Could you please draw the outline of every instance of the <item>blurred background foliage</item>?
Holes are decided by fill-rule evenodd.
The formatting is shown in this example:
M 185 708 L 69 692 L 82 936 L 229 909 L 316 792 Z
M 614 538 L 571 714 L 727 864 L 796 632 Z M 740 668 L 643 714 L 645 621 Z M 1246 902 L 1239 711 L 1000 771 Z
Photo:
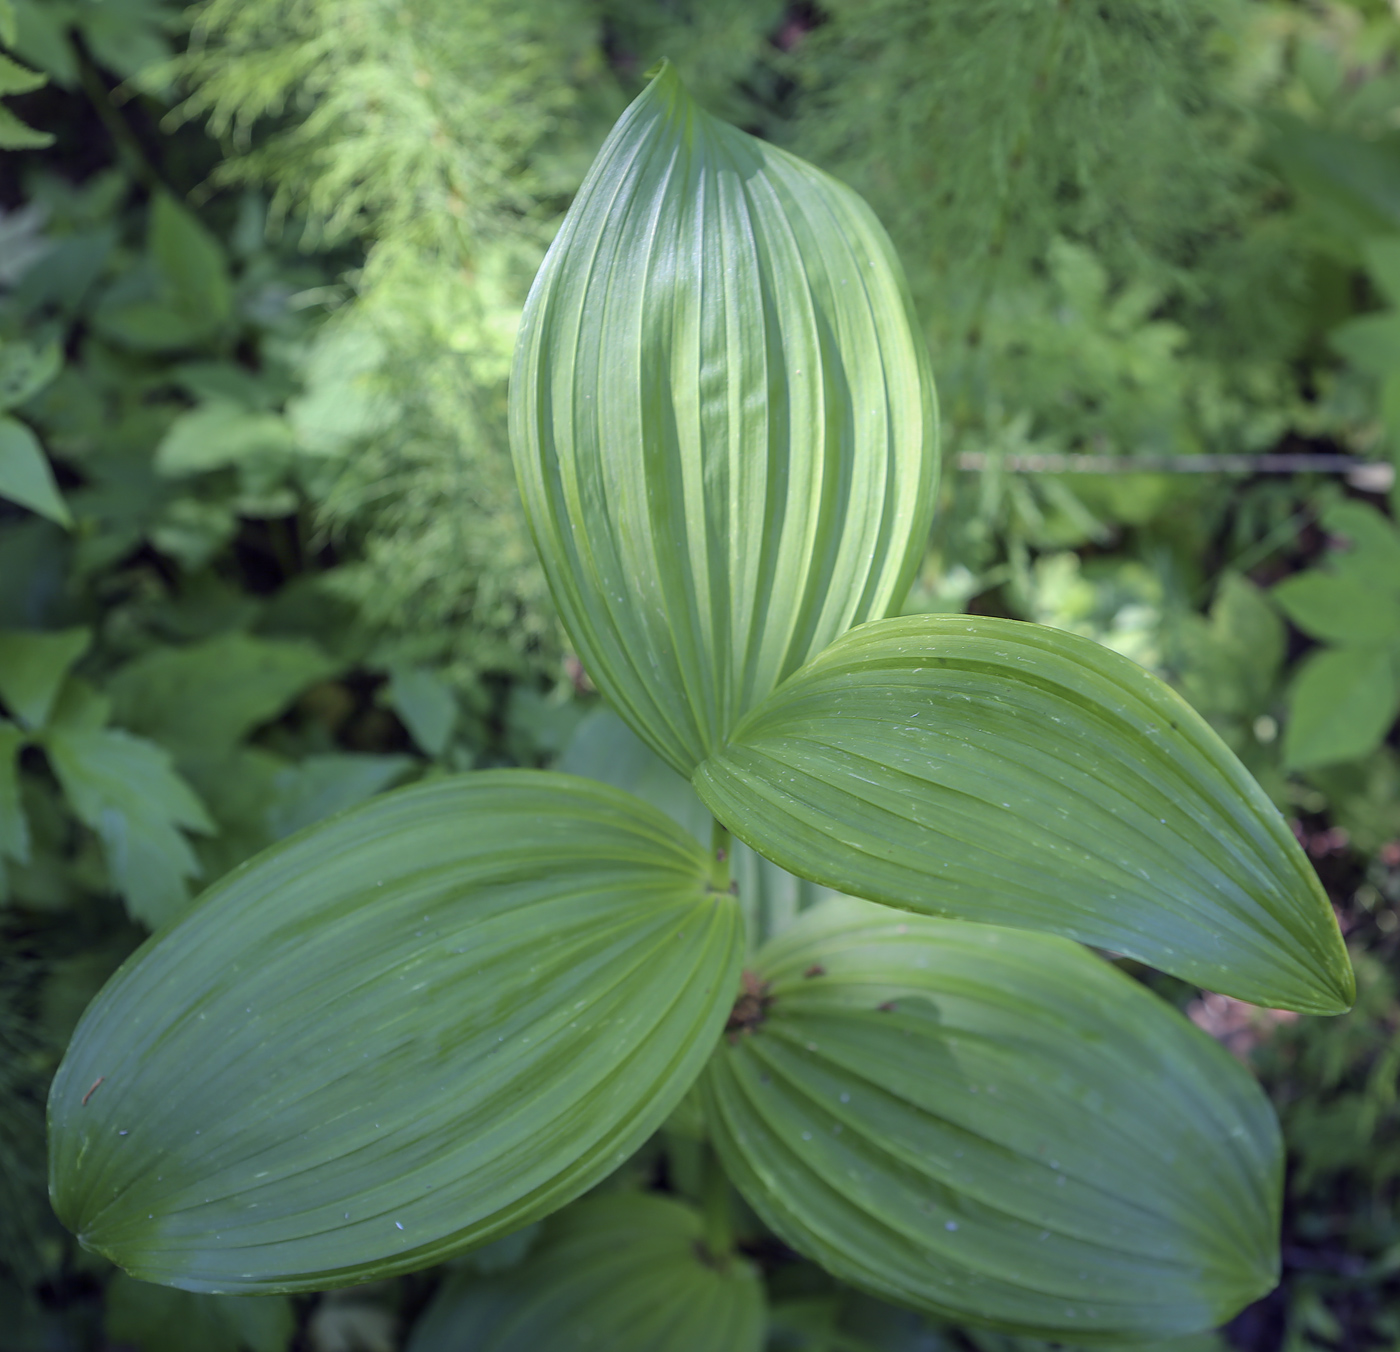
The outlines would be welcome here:
M 1138 973 L 1258 1069 L 1281 1112 L 1290 1158 L 1282 1286 L 1192 1352 L 1400 1348 L 1400 739 L 1400 494 L 1390 487 L 1400 452 L 1400 16 L 1377 0 L 427 0 L 0 0 L 0 1102 L 0 1341 L 6 1350 L 447 1352 L 481 1311 L 521 1297 L 562 1239 L 532 1229 L 411 1280 L 294 1301 L 199 1297 L 134 1283 L 78 1249 L 50 1217 L 44 1194 L 43 1105 L 48 1079 L 85 1001 L 148 930 L 179 913 L 193 892 L 268 843 L 359 799 L 415 777 L 496 764 L 553 764 L 640 787 L 684 818 L 694 807 L 601 708 L 558 629 L 517 501 L 503 414 L 514 327 L 534 269 L 606 129 L 664 53 L 710 109 L 825 166 L 867 195 L 895 237 L 925 323 L 943 404 L 949 465 L 942 513 L 907 608 L 1013 615 L 1093 636 L 1166 677 L 1211 720 L 1292 820 L 1331 894 L 1362 978 L 1357 1010 L 1337 1020 L 1292 1019 Z M 938 1326 L 845 1290 L 745 1218 L 746 1247 L 768 1288 L 771 1348 L 796 1352 L 1033 1352 L 1012 1338 Z M 708 1149 L 684 1111 L 604 1188 L 700 1200 Z M 1328 456 L 1351 473 L 1162 473 L 1158 457 Z M 742 868 L 757 924 L 777 924 L 809 899 L 749 859 Z M 1027 473 L 1025 456 L 1153 457 L 1106 473 Z

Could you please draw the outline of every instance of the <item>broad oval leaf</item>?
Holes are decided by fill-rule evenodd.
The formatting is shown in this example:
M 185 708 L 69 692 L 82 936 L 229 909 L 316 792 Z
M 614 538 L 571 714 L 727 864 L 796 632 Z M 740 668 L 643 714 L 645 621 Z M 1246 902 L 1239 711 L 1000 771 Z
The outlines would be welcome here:
M 1054 933 L 1116 951 L 1243 1000 L 1321 1014 L 1343 1011 L 1354 998 L 1354 977 L 1329 902 L 1293 835 L 1257 784 L 1199 715 L 1163 683 L 1128 660 L 1077 635 L 1023 623 L 961 616 L 921 616 L 873 623 L 843 637 L 746 718 L 727 747 L 697 768 L 693 783 L 716 817 L 756 849 L 792 871 L 848 893 L 914 910 Z
M 494 770 L 408 788 L 367 803 L 262 854 L 207 892 L 186 917 L 141 948 L 99 994 L 77 1030 L 50 1092 L 50 1192 L 58 1215 L 86 1243 L 140 1278 L 209 1292 L 314 1289 L 418 1268 L 554 1210 L 611 1171 L 661 1123 L 699 1073 L 733 1002 L 744 931 L 736 903 L 709 890 L 704 851 L 665 817 L 627 794 L 569 776 Z
M 824 173 L 707 115 L 693 103 L 668 65 L 624 114 L 600 152 L 535 280 L 522 320 L 511 389 L 511 442 L 526 508 L 561 617 L 593 679 L 653 750 L 684 774 L 724 741 L 738 717 L 852 624 L 884 615 L 902 600 L 925 545 L 937 481 L 936 425 L 927 353 L 914 329 L 907 289 L 887 236 L 863 201 Z
M 415 1330 L 407 1352 L 573 1352 L 589 1346 L 603 1352 L 760 1352 L 767 1332 L 763 1289 L 754 1266 L 734 1253 L 711 1255 L 705 1247 L 701 1217 L 692 1206 L 654 1195 L 624 1194 L 590 1197 L 552 1218 L 542 1243 L 522 1265 L 493 1280 L 464 1274 L 446 1285 Z
M 768 983 L 763 1019 L 722 1045 L 701 1080 L 710 1128 L 728 1173 L 763 1219 L 792 1246 L 855 1285 L 942 1316 L 1070 1342 L 1167 1337 L 1215 1326 L 1277 1282 L 1282 1150 L 1278 1126 L 1262 1090 L 1232 1057 L 1145 989 L 1082 948 L 1054 937 L 898 913 L 843 897 L 806 915 L 760 954 L 759 975 Z

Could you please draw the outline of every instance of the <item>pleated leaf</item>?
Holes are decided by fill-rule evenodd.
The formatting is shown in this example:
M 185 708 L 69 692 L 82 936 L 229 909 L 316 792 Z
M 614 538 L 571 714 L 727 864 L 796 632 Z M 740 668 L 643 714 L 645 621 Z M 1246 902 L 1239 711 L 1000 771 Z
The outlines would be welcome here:
M 787 1242 L 840 1277 L 880 1295 L 942 1316 L 1073 1343 L 1167 1337 L 1212 1327 L 1275 1286 L 1283 1150 L 1277 1124 L 1262 1090 L 1233 1058 L 1156 997 L 1086 949 L 1050 936 L 895 913 L 870 903 L 841 899 L 812 911 L 760 954 L 758 975 L 769 984 L 764 1020 L 721 1046 L 702 1081 L 710 1130 L 729 1174 L 758 1213 Z
M 694 104 L 668 65 L 624 114 L 599 153 L 535 281 L 522 319 L 511 392 L 511 439 L 526 508 L 560 614 L 593 680 L 644 740 L 683 775 L 723 742 L 738 718 L 841 632 L 900 603 L 926 543 L 937 477 L 936 424 L 926 351 L 915 333 L 907 287 L 884 230 L 858 196 L 813 167 L 710 117 Z
M 839 640 L 744 720 L 728 747 L 696 768 L 694 784 L 716 817 L 760 852 L 793 872 L 846 892 L 908 909 L 1054 933 L 1116 951 L 1245 1001 L 1318 1013 L 1344 1011 L 1354 996 L 1354 977 L 1327 897 L 1288 827 L 1244 767 L 1186 702 L 1138 665 L 1082 637 L 1025 623 L 959 616 L 921 616 L 869 624 Z
M 759 1352 L 764 1345 L 766 1318 L 762 1285 L 752 1264 L 734 1254 L 711 1255 L 703 1245 L 701 1216 L 692 1206 L 654 1195 L 633 1194 L 590 1197 L 552 1220 L 541 1244 L 523 1265 L 492 1281 L 466 1274 L 446 1285 L 415 1330 L 407 1352 L 645 1352 Z
M 732 1005 L 744 932 L 733 899 L 708 891 L 707 858 L 694 841 L 648 805 L 599 784 L 534 771 L 493 771 L 415 786 L 372 801 L 267 851 L 211 889 L 186 917 L 137 952 L 100 993 L 80 1024 L 50 1092 L 51 1194 L 58 1215 L 88 1245 L 143 1279 L 214 1292 L 314 1289 L 419 1268 L 554 1210 L 611 1171 L 663 1121 L 699 1072 Z

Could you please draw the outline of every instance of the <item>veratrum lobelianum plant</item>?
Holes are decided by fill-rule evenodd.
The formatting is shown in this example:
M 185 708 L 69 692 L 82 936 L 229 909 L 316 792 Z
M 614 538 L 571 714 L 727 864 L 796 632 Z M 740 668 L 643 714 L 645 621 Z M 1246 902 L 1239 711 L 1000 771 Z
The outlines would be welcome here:
M 937 440 L 932 384 L 897 261 L 868 207 L 827 175 L 704 114 L 665 65 L 607 139 L 538 275 L 523 317 L 512 389 L 512 438 L 522 492 L 556 603 L 591 677 L 641 739 L 692 784 L 716 821 L 709 850 L 655 807 L 615 788 L 557 773 L 499 770 L 437 779 L 384 796 L 303 833 L 238 868 L 127 961 L 86 1012 L 50 1093 L 52 1202 L 81 1240 L 138 1277 L 204 1292 L 306 1291 L 418 1269 L 554 1212 L 614 1171 L 698 1083 L 707 1132 L 733 1184 L 782 1240 L 855 1286 L 941 1316 L 1075 1342 L 1179 1335 L 1221 1322 L 1275 1284 L 1282 1147 L 1270 1106 L 1242 1066 L 1084 944 L 1108 949 L 1241 999 L 1317 1014 L 1345 1010 L 1354 980 L 1329 904 L 1288 828 L 1231 753 L 1180 698 L 1133 663 L 1078 637 L 1022 623 L 958 616 L 893 618 L 921 554 L 935 501 Z M 620 1322 L 616 1347 L 759 1348 L 763 1299 L 747 1263 L 695 1243 L 699 1224 L 678 1201 L 589 1201 L 553 1228 L 541 1262 L 567 1275 L 596 1223 L 599 1300 L 643 1282 L 654 1318 Z M 730 886 L 730 832 L 785 870 L 844 892 L 746 956 L 744 899 Z

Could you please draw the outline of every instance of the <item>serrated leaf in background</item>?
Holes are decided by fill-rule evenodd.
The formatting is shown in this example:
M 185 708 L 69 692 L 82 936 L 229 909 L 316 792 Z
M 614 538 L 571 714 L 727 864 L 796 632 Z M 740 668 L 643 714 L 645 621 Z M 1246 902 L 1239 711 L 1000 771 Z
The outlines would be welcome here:
M 765 1343 L 766 1324 L 763 1288 L 756 1268 L 736 1253 L 713 1255 L 706 1250 L 701 1214 L 688 1204 L 652 1194 L 602 1195 L 579 1202 L 546 1224 L 544 1236 L 523 1265 L 492 1281 L 469 1273 L 447 1282 L 415 1328 L 406 1352 L 570 1352 L 589 1346 L 613 1352 L 759 1352 Z
M 915 910 L 1056 933 L 1121 953 L 1244 1000 L 1313 1012 L 1338 1012 L 1350 1005 L 1354 978 L 1330 903 L 1291 831 L 1244 767 L 1181 697 L 1134 663 L 1083 638 L 1030 624 L 977 617 L 921 616 L 870 623 L 841 638 L 746 717 L 726 748 L 697 767 L 693 783 L 719 822 L 785 868 L 839 890 Z
M 58 489 L 51 467 L 36 436 L 26 425 L 10 417 L 0 417 L 0 497 L 7 498 L 63 526 L 72 527 L 72 517 Z
M 894 1301 L 941 1315 L 1065 1342 L 1163 1338 L 1215 1327 L 1277 1283 L 1283 1144 L 1269 1103 L 1246 1069 L 1169 1007 L 1097 956 L 1059 938 L 899 915 L 884 907 L 843 898 L 812 911 L 760 954 L 755 975 L 766 984 L 762 1019 L 723 1043 L 702 1080 L 711 1130 L 728 1172 L 757 1212 L 788 1243 L 838 1276 Z
M 591 678 L 647 744 L 683 775 L 725 740 L 738 718 L 846 627 L 899 606 L 923 552 L 937 481 L 937 429 L 928 362 L 899 265 L 882 227 L 856 194 L 810 165 L 712 118 L 693 102 L 668 64 L 619 120 L 570 209 L 526 301 L 511 386 L 511 439 L 525 505 L 556 604 Z
M 17 29 L 13 48 L 22 59 L 44 70 L 61 86 L 71 89 L 78 84 L 80 76 L 77 55 L 67 34 L 68 25 L 72 18 L 73 6 L 69 3 L 55 3 L 51 0 L 12 0 Z
M 1310 654 L 1301 665 L 1289 692 L 1289 717 L 1284 736 L 1284 760 L 1289 768 L 1300 769 L 1354 760 L 1371 753 L 1381 744 L 1400 711 L 1400 654 L 1391 649 L 1327 648 Z
M 0 699 L 21 724 L 31 730 L 41 729 L 48 721 L 69 672 L 91 643 L 91 632 L 84 627 L 55 632 L 0 630 Z
M 120 730 L 53 727 L 44 735 L 43 746 L 75 815 L 101 837 L 113 885 L 124 897 L 130 916 L 154 930 L 178 915 L 188 898 L 187 881 L 202 871 L 182 831 L 211 832 L 216 829 L 195 793 L 175 771 L 168 753 L 155 743 Z
M 305 639 L 270 639 L 234 632 L 183 647 L 157 648 L 120 668 L 105 688 L 113 699 L 114 719 L 124 726 L 156 738 L 179 755 L 188 750 L 206 757 L 231 748 L 257 726 L 276 717 L 307 687 L 334 674 L 341 665 Z
M 110 1341 L 144 1352 L 254 1352 L 287 1352 L 295 1329 L 295 1315 L 290 1301 L 285 1296 L 227 1297 L 193 1293 L 141 1282 L 119 1273 L 107 1285 L 104 1330 Z
M 1283 624 L 1259 587 L 1238 573 L 1226 573 L 1220 580 L 1208 617 L 1185 616 L 1180 640 L 1183 651 L 1182 671 L 1175 684 L 1203 717 L 1248 718 L 1264 713 L 1285 656 L 1286 638 Z
M 742 953 L 742 922 L 733 899 L 712 890 L 706 853 L 664 816 L 638 800 L 581 779 L 529 771 L 489 771 L 395 791 L 266 852 L 210 890 L 190 914 L 129 962 L 96 999 L 72 1040 L 50 1095 L 51 1194 L 60 1217 L 89 1245 L 139 1277 L 207 1291 L 307 1290 L 418 1269 L 551 1212 L 614 1170 L 664 1119 L 700 1072 L 732 1005 Z

